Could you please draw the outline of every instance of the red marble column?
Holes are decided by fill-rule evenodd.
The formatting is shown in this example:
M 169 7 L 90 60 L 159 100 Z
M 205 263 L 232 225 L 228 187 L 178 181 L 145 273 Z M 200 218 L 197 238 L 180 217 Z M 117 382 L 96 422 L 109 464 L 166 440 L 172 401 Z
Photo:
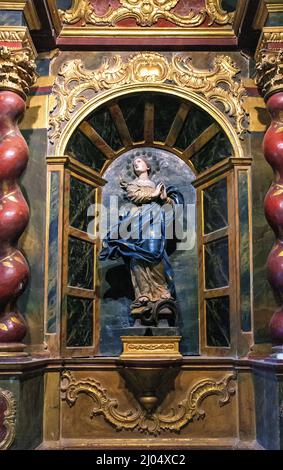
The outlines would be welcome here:
M 265 136 L 264 141 L 264 152 L 266 160 L 271 166 L 274 172 L 274 181 L 265 198 L 265 211 L 266 217 L 276 236 L 276 241 L 268 259 L 268 279 L 272 287 L 276 292 L 282 304 L 280 308 L 274 313 L 270 323 L 270 333 L 273 345 L 273 350 L 274 354 L 277 359 L 283 359 L 283 92 L 277 92 L 268 98 L 267 102 L 267 106 L 272 118 L 272 123 Z
M 21 191 L 18 181 L 27 166 L 29 153 L 26 142 L 18 129 L 18 122 L 25 112 L 25 99 L 30 87 L 36 81 L 35 64 L 31 52 L 28 48 L 22 49 L 10 49 L 6 47 L 0 47 L 0 357 L 26 356 L 25 346 L 22 342 L 27 332 L 26 322 L 17 307 L 17 301 L 26 288 L 29 280 L 29 266 L 23 254 L 18 247 L 18 242 L 29 221 L 29 207 Z
M 267 263 L 267 274 L 269 282 L 273 289 L 275 294 L 281 305 L 274 314 L 270 322 L 269 328 L 273 347 L 273 357 L 278 360 L 283 360 L 283 83 L 282 79 L 283 59 L 282 51 L 262 51 L 261 62 L 257 65 L 258 75 L 257 83 L 266 102 L 267 108 L 271 116 L 272 121 L 270 126 L 266 133 L 263 145 L 265 158 L 274 171 L 274 180 L 265 198 L 264 206 L 266 218 L 274 232 L 276 238 L 275 243 L 269 255 Z
M 29 267 L 21 251 L 17 248 L 17 244 L 28 223 L 29 217 L 29 209 L 17 181 L 27 166 L 28 158 L 28 147 L 18 128 L 18 121 L 25 111 L 25 103 L 22 97 L 12 91 L 0 91 L 0 355 L 17 355 L 23 351 L 24 347 L 22 343 L 27 331 L 25 322 L 16 305 L 16 301 L 26 288 L 29 277 Z

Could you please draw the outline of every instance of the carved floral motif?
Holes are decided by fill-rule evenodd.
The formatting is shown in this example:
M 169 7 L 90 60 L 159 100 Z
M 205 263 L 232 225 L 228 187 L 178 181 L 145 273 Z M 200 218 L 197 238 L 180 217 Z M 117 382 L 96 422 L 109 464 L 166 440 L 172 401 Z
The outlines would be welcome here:
M 99 382 L 91 378 L 82 379 L 76 380 L 70 371 L 65 371 L 62 375 L 62 382 L 61 386 L 62 398 L 71 406 L 75 405 L 77 399 L 80 394 L 86 394 L 93 399 L 95 405 L 90 414 L 91 418 L 98 415 L 103 415 L 108 422 L 115 426 L 117 430 L 131 430 L 135 429 L 139 431 L 155 435 L 163 431 L 178 432 L 191 421 L 205 417 L 205 412 L 201 406 L 206 397 L 214 395 L 219 396 L 219 405 L 222 406 L 229 403 L 231 397 L 235 392 L 235 385 L 233 382 L 236 378 L 235 374 L 231 374 L 218 381 L 211 379 L 202 380 L 194 385 L 185 398 L 176 407 L 172 409 L 170 414 L 163 414 L 159 407 L 154 413 L 145 412 L 137 403 L 137 409 L 124 412 L 119 412 L 119 404 L 117 400 L 109 397 L 107 390 L 103 388 Z
M 180 0 L 120 0 L 121 7 L 113 9 L 111 6 L 108 11 L 103 17 L 96 14 L 93 4 L 88 0 L 74 0 L 71 9 L 64 11 L 60 11 L 62 21 L 67 24 L 77 24 L 80 20 L 83 27 L 89 24 L 99 26 L 110 26 L 114 27 L 119 21 L 130 18 L 134 18 L 138 26 L 149 27 L 153 25 L 160 19 L 165 19 L 180 27 L 196 27 L 201 25 L 208 17 L 210 26 L 214 23 L 224 25 L 231 23 L 235 13 L 229 13 L 223 10 L 221 6 L 221 0 L 205 0 L 205 7 L 197 11 L 190 9 L 185 16 L 172 11 L 178 4 Z
M 102 91 L 117 88 L 129 84 L 157 84 L 165 83 L 169 86 L 175 85 L 201 95 L 221 108 L 233 121 L 238 134 L 242 136 L 246 129 L 245 124 L 246 114 L 243 105 L 243 100 L 246 92 L 241 81 L 236 81 L 235 77 L 240 71 L 228 56 L 217 56 L 214 60 L 214 67 L 209 70 L 200 70 L 193 67 L 190 56 L 184 55 L 174 55 L 170 63 L 165 56 L 158 53 L 139 53 L 132 56 L 126 61 L 119 55 L 105 58 L 100 68 L 93 70 L 87 70 L 80 58 L 63 64 L 58 74 L 53 91 L 56 103 L 51 111 L 50 122 L 50 141 L 54 143 L 60 136 L 64 125 L 72 118 L 73 113 L 90 99 L 92 94 Z

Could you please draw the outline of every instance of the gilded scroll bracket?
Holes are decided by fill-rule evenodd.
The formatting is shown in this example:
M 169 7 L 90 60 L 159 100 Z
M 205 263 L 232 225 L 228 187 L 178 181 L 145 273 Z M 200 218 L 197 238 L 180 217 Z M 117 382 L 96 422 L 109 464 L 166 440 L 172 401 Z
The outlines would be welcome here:
M 169 414 L 163 413 L 160 407 L 155 411 L 142 409 L 138 403 L 135 409 L 124 412 L 119 411 L 119 404 L 117 400 L 110 397 L 107 391 L 99 382 L 92 378 L 80 379 L 77 380 L 70 371 L 64 371 L 62 375 L 61 391 L 63 400 L 70 406 L 74 406 L 80 394 L 86 394 L 94 401 L 95 405 L 90 414 L 90 418 L 99 415 L 103 415 L 106 421 L 111 424 L 118 430 L 136 430 L 150 434 L 155 435 L 159 434 L 163 431 L 178 432 L 190 422 L 205 417 L 205 412 L 201 407 L 202 403 L 207 397 L 215 395 L 219 397 L 219 405 L 222 406 L 230 402 L 231 396 L 235 394 L 236 390 L 236 374 L 230 374 L 218 381 L 211 379 L 205 379 L 198 382 L 192 387 L 185 398 L 173 408 Z

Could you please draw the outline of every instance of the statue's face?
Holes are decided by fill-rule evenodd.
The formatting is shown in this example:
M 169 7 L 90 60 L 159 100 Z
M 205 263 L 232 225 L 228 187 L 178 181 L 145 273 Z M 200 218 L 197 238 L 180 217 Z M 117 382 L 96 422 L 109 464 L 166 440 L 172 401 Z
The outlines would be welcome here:
M 147 164 L 142 158 L 136 157 L 138 158 L 135 158 L 133 165 L 134 166 L 134 170 L 135 174 L 139 176 L 139 175 L 148 171 L 149 171 L 149 169 Z

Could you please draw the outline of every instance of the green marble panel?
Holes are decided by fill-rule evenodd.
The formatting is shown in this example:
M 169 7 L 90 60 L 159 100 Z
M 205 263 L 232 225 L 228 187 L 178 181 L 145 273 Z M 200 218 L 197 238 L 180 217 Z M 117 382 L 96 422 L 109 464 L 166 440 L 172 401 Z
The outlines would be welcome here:
M 106 159 L 100 150 L 95 146 L 77 129 L 71 137 L 68 143 L 66 150 L 66 154 L 72 156 L 82 163 L 94 169 L 100 171 Z
M 60 173 L 56 171 L 51 173 L 50 180 L 50 209 L 49 232 L 49 248 L 48 271 L 48 290 L 47 294 L 48 296 L 47 317 L 46 319 L 47 323 L 46 327 L 49 334 L 56 333 L 57 316 L 59 309 L 59 294 L 58 271 L 58 260 L 59 238 L 59 197 L 60 177 Z
M 205 269 L 206 289 L 214 289 L 227 286 L 229 285 L 229 260 L 228 237 L 226 237 L 210 243 L 205 245 Z
M 93 342 L 93 300 L 67 296 L 67 347 L 85 347 L 92 346 Z
M 176 143 L 176 147 L 181 150 L 185 150 L 198 136 L 214 122 L 213 118 L 207 113 L 195 106 L 194 106 L 188 114 L 187 118 L 184 123 L 183 127 L 177 139 Z
M 95 199 L 96 189 L 89 185 L 79 180 L 74 177 L 71 177 L 70 186 L 70 196 L 69 219 L 69 225 L 82 231 L 87 232 L 88 225 L 91 221 L 91 219 L 88 215 L 88 209 L 91 205 L 95 203 Z
M 22 11 L 12 10 L 1 10 L 0 13 L 0 25 L 13 26 L 26 26 L 26 22 Z
M 24 293 L 18 298 L 18 306 L 20 311 L 24 313 L 28 326 L 28 333 L 25 339 L 26 344 L 42 344 L 44 337 L 44 288 L 45 266 L 45 239 L 46 217 L 46 169 L 47 133 L 47 129 L 34 129 L 21 131 L 29 147 L 30 154 L 28 166 L 21 179 L 21 189 L 28 203 L 30 210 L 30 218 L 29 223 L 20 241 L 21 250 L 24 252 L 29 264 L 31 274 L 28 286 Z
M 226 11 L 231 12 L 236 10 L 238 0 L 222 0 L 222 8 Z
M 50 60 L 49 58 L 47 59 L 40 59 L 36 60 L 36 72 L 41 76 L 49 76 L 50 70 L 49 71 L 50 65 Z
M 119 105 L 122 111 L 125 120 L 129 130 L 131 136 L 134 142 L 144 141 L 144 116 L 145 104 L 146 100 L 151 99 L 152 95 L 148 93 L 141 93 L 143 94 L 132 95 L 123 99 L 119 100 Z
M 206 315 L 207 337 L 207 346 L 212 347 L 230 347 L 230 325 L 229 302 L 229 298 L 227 295 L 226 297 L 222 297 L 211 299 L 206 300 Z
M 110 113 L 106 107 L 102 107 L 95 111 L 92 116 L 88 120 L 89 123 L 96 131 L 106 142 L 106 143 L 116 151 L 123 147 L 122 143 L 115 125 Z
M 283 24 L 283 12 L 270 12 L 266 24 L 266 26 L 282 26 Z
M 253 373 L 255 397 L 255 405 L 256 433 L 257 441 L 265 450 L 280 450 L 280 418 L 278 382 L 274 371 L 270 369 L 268 370 L 255 369 Z
M 56 0 L 56 4 L 58 8 L 58 9 L 62 9 L 64 10 L 66 9 L 70 9 L 72 5 L 72 0 Z
M 68 247 L 69 251 L 68 274 L 68 282 L 70 286 L 93 290 L 94 276 L 94 248 L 93 244 L 82 240 L 77 239 L 73 237 L 69 237 L 69 245 Z
M 165 141 L 175 117 L 182 101 L 174 96 L 168 95 L 161 95 L 155 95 L 154 100 L 154 116 L 155 140 L 163 142 Z
M 198 172 L 201 173 L 207 169 L 210 168 L 217 163 L 226 158 L 232 156 L 233 152 L 232 146 L 228 138 L 224 132 L 220 132 L 212 139 L 197 153 L 190 159 Z
M 228 215 L 227 192 L 227 179 L 225 178 L 207 188 L 203 191 L 203 202 L 204 224 L 204 233 L 208 234 L 228 226 Z
M 248 181 L 248 173 L 240 170 L 238 178 L 239 215 L 240 231 L 240 279 L 241 301 L 241 329 L 246 332 L 251 330 L 251 301 L 250 264 L 249 218 Z
M 43 408 L 44 386 L 44 376 L 41 371 L 33 373 L 28 375 L 23 372 L 20 379 L 11 375 L 0 376 L 0 387 L 5 390 L 9 390 L 12 393 L 16 403 L 16 433 L 15 438 L 9 450 L 30 450 L 34 449 L 42 443 L 43 435 Z

